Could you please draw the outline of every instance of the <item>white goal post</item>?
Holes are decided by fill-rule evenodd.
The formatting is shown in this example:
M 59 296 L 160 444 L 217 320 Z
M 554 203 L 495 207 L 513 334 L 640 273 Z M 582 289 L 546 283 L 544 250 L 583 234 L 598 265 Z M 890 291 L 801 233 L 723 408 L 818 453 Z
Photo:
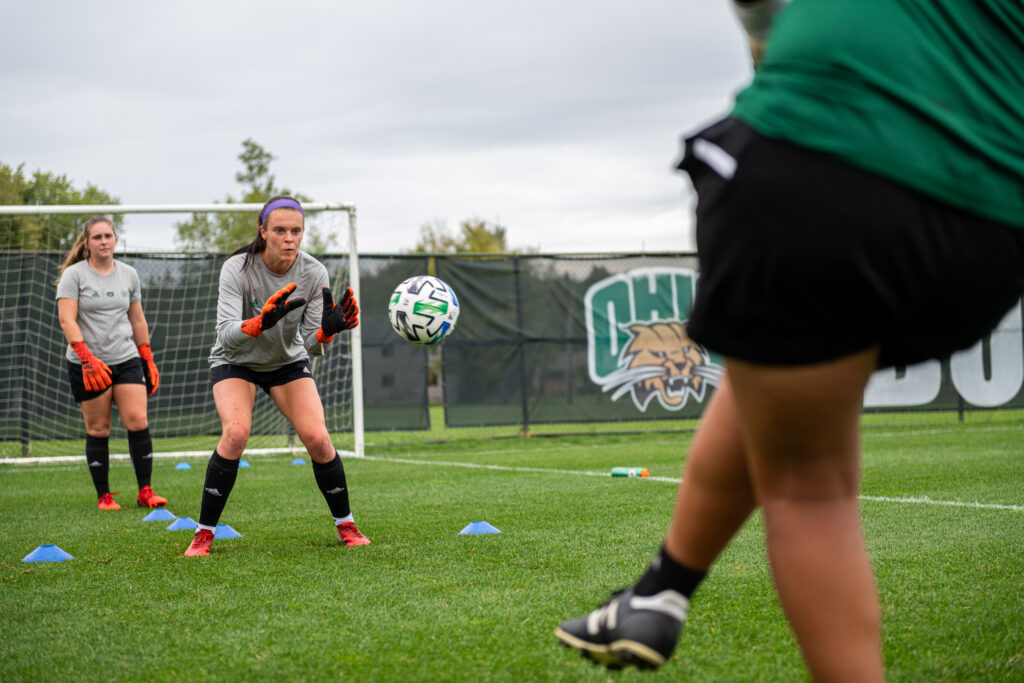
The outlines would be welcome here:
M 64 362 L 66 344 L 57 322 L 54 283 L 64 252 L 28 250 L 23 245 L 6 243 L 2 236 L 16 234 L 25 219 L 32 220 L 32 230 L 45 230 L 48 220 L 66 234 L 69 220 L 79 226 L 92 215 L 115 216 L 122 226 L 115 258 L 126 260 L 140 272 L 143 307 L 150 325 L 162 386 L 150 400 L 149 420 L 158 452 L 154 457 L 208 456 L 220 430 L 217 414 L 209 415 L 212 403 L 206 359 L 215 326 L 216 279 L 225 254 L 125 249 L 125 236 L 131 238 L 132 218 L 148 214 L 165 214 L 170 218 L 165 229 L 173 230 L 172 222 L 190 220 L 196 215 L 221 213 L 252 214 L 255 235 L 255 217 L 264 204 L 247 203 L 201 204 L 50 205 L 0 206 L 0 371 L 8 377 L 0 397 L 0 460 L 25 460 L 27 456 L 84 458 L 84 427 L 79 410 L 70 397 Z M 364 458 L 363 363 L 361 326 L 337 337 L 323 357 L 315 357 L 312 363 L 331 432 L 351 432 L 351 448 L 339 447 L 342 452 Z M 346 203 L 304 202 L 307 224 L 343 241 L 343 251 L 315 255 L 329 270 L 333 291 L 350 285 L 360 301 L 360 283 L 355 206 Z M 287 422 L 261 398 L 254 411 L 249 453 L 301 451 Z M 112 417 L 112 453 L 119 452 L 115 440 L 125 435 L 119 417 Z

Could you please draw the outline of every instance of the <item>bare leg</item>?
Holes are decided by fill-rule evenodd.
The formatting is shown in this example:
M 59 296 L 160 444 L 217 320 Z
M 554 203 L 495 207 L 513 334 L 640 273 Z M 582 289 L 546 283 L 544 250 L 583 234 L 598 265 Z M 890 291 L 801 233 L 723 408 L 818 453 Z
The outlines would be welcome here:
M 236 378 L 228 378 L 213 385 L 213 394 L 218 413 L 222 423 L 222 435 L 215 451 L 223 458 L 229 460 L 239 460 L 246 446 L 250 434 L 256 387 L 245 380 Z
M 860 461 L 859 437 L 863 390 L 878 358 L 874 350 L 827 363 L 791 368 L 760 366 L 729 359 L 729 367 L 756 494 L 764 510 L 768 553 L 779 597 L 797 638 L 812 676 L 817 680 L 883 681 L 880 613 L 873 575 L 864 544 L 858 504 Z
M 311 458 L 314 476 L 337 527 L 339 540 L 347 546 L 367 545 L 371 542 L 355 527 L 349 499 L 348 485 L 341 458 L 333 444 L 326 426 L 323 406 L 314 381 L 310 378 L 302 378 L 271 388 L 271 395 L 282 414 L 290 421 Z
M 270 389 L 271 396 L 281 413 L 289 420 L 313 461 L 321 464 L 330 462 L 335 458 L 336 452 L 327 429 L 322 402 L 313 379 L 304 377 Z
M 79 404 L 85 423 L 86 433 L 90 436 L 101 438 L 108 438 L 111 428 L 112 406 L 113 391 L 106 391 L 95 398 L 83 401 Z
M 145 385 L 137 384 L 118 384 L 112 386 L 113 402 L 117 404 L 119 414 L 126 429 L 130 431 L 138 431 L 148 428 L 147 407 L 147 395 Z
M 704 412 L 699 428 L 690 449 L 665 545 L 666 552 L 676 561 L 694 570 L 707 571 L 756 506 L 744 451 L 733 389 L 727 372 Z

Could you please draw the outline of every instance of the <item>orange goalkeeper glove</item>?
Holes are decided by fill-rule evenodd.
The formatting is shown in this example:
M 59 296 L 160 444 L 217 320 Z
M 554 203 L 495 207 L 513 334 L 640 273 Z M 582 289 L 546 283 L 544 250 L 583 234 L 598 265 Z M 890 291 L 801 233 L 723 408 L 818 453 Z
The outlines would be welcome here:
M 322 343 L 329 343 L 336 333 L 354 328 L 359 324 L 358 316 L 359 310 L 352 288 L 348 286 L 340 303 L 335 305 L 329 287 L 323 287 L 323 302 L 322 325 L 317 331 L 317 340 Z
M 102 361 L 94 356 L 89 350 L 85 341 L 70 343 L 72 348 L 81 360 L 84 387 L 91 392 L 103 391 L 111 385 L 112 381 L 109 367 Z
M 249 336 L 256 337 L 275 325 L 288 313 L 306 304 L 306 299 L 286 299 L 297 287 L 297 283 L 291 283 L 274 293 L 263 306 L 259 315 L 242 322 L 241 327 L 242 331 Z
M 153 395 L 159 386 L 159 373 L 154 361 L 150 344 L 146 343 L 138 346 L 138 351 L 143 361 L 145 361 L 144 372 L 149 396 Z

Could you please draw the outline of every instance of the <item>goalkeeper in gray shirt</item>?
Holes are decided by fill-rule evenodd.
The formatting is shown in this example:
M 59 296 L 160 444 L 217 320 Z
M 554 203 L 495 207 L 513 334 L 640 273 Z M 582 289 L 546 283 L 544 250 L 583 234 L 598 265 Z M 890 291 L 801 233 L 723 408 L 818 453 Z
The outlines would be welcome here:
M 113 258 L 117 237 L 112 219 L 106 216 L 95 216 L 86 221 L 59 270 L 56 293 L 59 323 L 68 343 L 66 354 L 68 376 L 73 397 L 82 412 L 86 431 L 85 452 L 90 474 L 97 494 L 99 510 L 114 511 L 122 508 L 113 498 L 109 482 L 109 437 L 111 429 L 112 406 L 116 405 L 127 434 L 128 446 L 139 489 L 137 505 L 150 508 L 165 506 L 168 500 L 154 492 L 151 485 L 153 449 L 147 414 L 147 395 L 152 395 L 159 387 L 159 375 L 150 346 L 149 327 L 142 308 L 140 278 L 134 267 Z
M 350 509 L 346 478 L 340 456 L 333 445 L 326 424 L 323 406 L 310 370 L 310 356 L 321 355 L 335 334 L 358 326 L 358 307 L 350 287 L 336 304 L 333 300 L 326 268 L 313 257 L 299 250 L 304 232 L 304 216 L 300 203 L 291 197 L 273 197 L 259 213 L 257 235 L 251 243 L 235 251 L 223 264 L 220 278 L 217 317 L 217 336 L 209 358 L 214 399 L 222 424 L 222 436 L 208 464 L 197 531 L 184 556 L 208 556 L 216 527 L 236 478 L 239 461 L 249 438 L 257 386 L 268 394 L 284 417 L 291 423 L 310 456 L 316 481 L 332 513 L 340 542 L 352 547 L 371 543 L 356 527 Z

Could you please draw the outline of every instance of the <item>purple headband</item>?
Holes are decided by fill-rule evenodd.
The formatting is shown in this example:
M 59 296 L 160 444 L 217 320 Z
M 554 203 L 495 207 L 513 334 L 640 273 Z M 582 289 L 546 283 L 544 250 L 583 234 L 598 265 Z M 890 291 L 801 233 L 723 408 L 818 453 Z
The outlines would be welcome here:
M 264 225 L 266 216 L 276 209 L 285 208 L 296 210 L 305 215 L 300 205 L 296 200 L 289 198 L 280 198 L 269 203 L 261 212 L 259 221 L 260 225 Z

